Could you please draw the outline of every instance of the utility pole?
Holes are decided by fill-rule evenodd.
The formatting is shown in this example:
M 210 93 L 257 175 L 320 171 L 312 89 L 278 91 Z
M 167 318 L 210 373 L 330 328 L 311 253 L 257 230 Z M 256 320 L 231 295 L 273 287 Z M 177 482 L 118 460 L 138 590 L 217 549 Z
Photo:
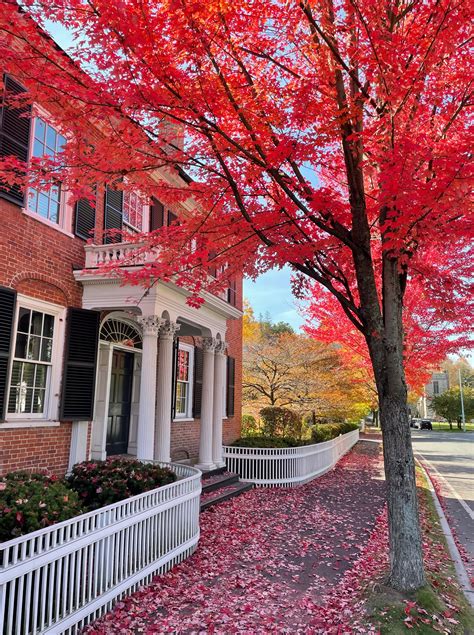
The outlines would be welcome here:
M 466 429 L 465 413 L 464 406 L 463 390 L 462 383 L 461 370 L 462 369 L 458 368 L 459 388 L 460 388 L 461 410 L 462 422 L 463 430 L 465 433 Z

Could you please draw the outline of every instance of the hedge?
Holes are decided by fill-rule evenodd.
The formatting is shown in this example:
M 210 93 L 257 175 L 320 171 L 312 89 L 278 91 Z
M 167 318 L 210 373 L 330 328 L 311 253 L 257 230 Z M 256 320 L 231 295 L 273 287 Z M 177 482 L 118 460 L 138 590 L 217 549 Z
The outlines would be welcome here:
M 341 423 L 335 423 L 315 425 L 312 429 L 312 442 L 315 443 L 323 442 L 331 440 L 342 434 L 345 434 L 354 430 L 358 429 L 358 424 L 351 422 L 345 422 Z
M 66 479 L 71 489 L 76 491 L 84 505 L 91 511 L 127 498 L 176 481 L 176 476 L 171 470 L 149 463 L 143 463 L 140 461 L 111 458 L 104 461 L 88 461 L 74 465 L 71 473 Z
M 333 424 L 323 424 L 313 427 L 311 440 L 300 440 L 293 437 L 284 437 L 261 435 L 252 435 L 241 438 L 232 443 L 232 446 L 237 447 L 262 448 L 283 448 L 304 446 L 327 441 L 336 438 L 340 435 L 358 429 L 357 423 L 335 423 Z
M 88 461 L 75 465 L 70 475 L 64 479 L 39 473 L 13 472 L 0 479 L 0 542 L 7 541 L 15 537 L 32 532 L 124 499 L 168 484 L 177 480 L 176 476 L 171 470 L 149 463 L 133 460 L 112 458 L 105 461 Z
M 7 541 L 18 536 L 41 529 L 62 521 L 67 520 L 84 512 L 78 493 L 70 490 L 65 482 L 53 476 L 47 476 L 43 474 L 31 474 L 24 472 L 13 472 L 0 479 L 0 542 Z

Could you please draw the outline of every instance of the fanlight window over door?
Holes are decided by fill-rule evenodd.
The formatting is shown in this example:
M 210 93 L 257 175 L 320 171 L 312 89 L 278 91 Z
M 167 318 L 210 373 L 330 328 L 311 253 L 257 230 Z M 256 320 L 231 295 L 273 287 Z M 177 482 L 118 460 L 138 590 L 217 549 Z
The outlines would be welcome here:
M 138 349 L 142 349 L 142 336 L 139 327 L 130 322 L 128 322 L 113 318 L 105 321 L 101 328 L 100 335 L 100 340 L 110 342 L 119 345 Z

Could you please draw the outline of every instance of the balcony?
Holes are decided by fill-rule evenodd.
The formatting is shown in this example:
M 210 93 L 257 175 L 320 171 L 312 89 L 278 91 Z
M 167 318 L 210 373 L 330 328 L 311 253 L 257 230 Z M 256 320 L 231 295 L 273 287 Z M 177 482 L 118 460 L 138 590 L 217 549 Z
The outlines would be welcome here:
M 125 266 L 129 266 L 140 265 L 153 259 L 153 252 L 144 253 L 140 251 L 143 247 L 145 243 L 129 243 L 123 242 L 101 245 L 91 244 L 85 245 L 85 269 L 96 269 L 101 266 L 106 265 L 111 265 L 123 261 Z
M 127 267 L 139 266 L 153 261 L 159 250 L 141 251 L 146 243 L 140 242 L 135 243 L 119 242 L 121 243 L 101 244 L 89 244 L 85 245 L 85 265 L 83 270 L 76 275 L 76 279 L 82 279 L 90 273 L 97 274 L 97 270 L 102 266 L 108 266 L 117 265 Z M 217 293 L 213 293 L 214 296 L 235 307 L 235 302 L 236 296 L 235 287 L 230 287 Z M 104 274 L 109 277 L 110 276 L 105 269 Z

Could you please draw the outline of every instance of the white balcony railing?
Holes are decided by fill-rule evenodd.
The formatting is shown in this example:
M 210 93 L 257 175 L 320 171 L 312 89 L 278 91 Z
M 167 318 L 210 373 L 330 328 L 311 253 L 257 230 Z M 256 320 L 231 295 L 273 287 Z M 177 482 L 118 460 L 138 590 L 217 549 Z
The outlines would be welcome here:
M 125 265 L 130 266 L 143 264 L 153 258 L 153 253 L 141 251 L 144 245 L 143 243 L 130 243 L 125 242 L 121 243 L 116 243 L 101 245 L 89 244 L 85 246 L 85 269 L 94 269 L 103 265 L 114 264 L 121 262 Z
M 121 263 L 125 266 L 141 265 L 154 259 L 157 255 L 152 251 L 142 251 L 144 243 L 131 243 L 123 242 L 104 245 L 89 244 L 85 246 L 85 269 L 96 269 L 104 265 L 106 266 Z M 228 290 L 224 289 L 215 295 L 228 303 Z M 211 276 L 209 280 L 214 280 Z
M 150 581 L 153 575 L 164 572 L 191 554 L 196 548 L 199 537 L 199 510 L 201 486 L 201 472 L 194 468 L 178 464 L 161 464 L 174 470 L 179 480 L 173 483 L 0 544 L 0 634 L 5 635 L 34 635 L 38 633 L 56 635 L 77 633 L 84 625 L 111 609 L 115 601 Z
M 228 470 L 237 473 L 242 481 L 254 483 L 258 486 L 275 487 L 292 487 L 308 482 L 332 468 L 337 462 L 359 439 L 359 430 L 355 430 L 330 441 L 311 445 L 291 448 L 249 448 L 229 446 L 224 446 L 223 455 Z

